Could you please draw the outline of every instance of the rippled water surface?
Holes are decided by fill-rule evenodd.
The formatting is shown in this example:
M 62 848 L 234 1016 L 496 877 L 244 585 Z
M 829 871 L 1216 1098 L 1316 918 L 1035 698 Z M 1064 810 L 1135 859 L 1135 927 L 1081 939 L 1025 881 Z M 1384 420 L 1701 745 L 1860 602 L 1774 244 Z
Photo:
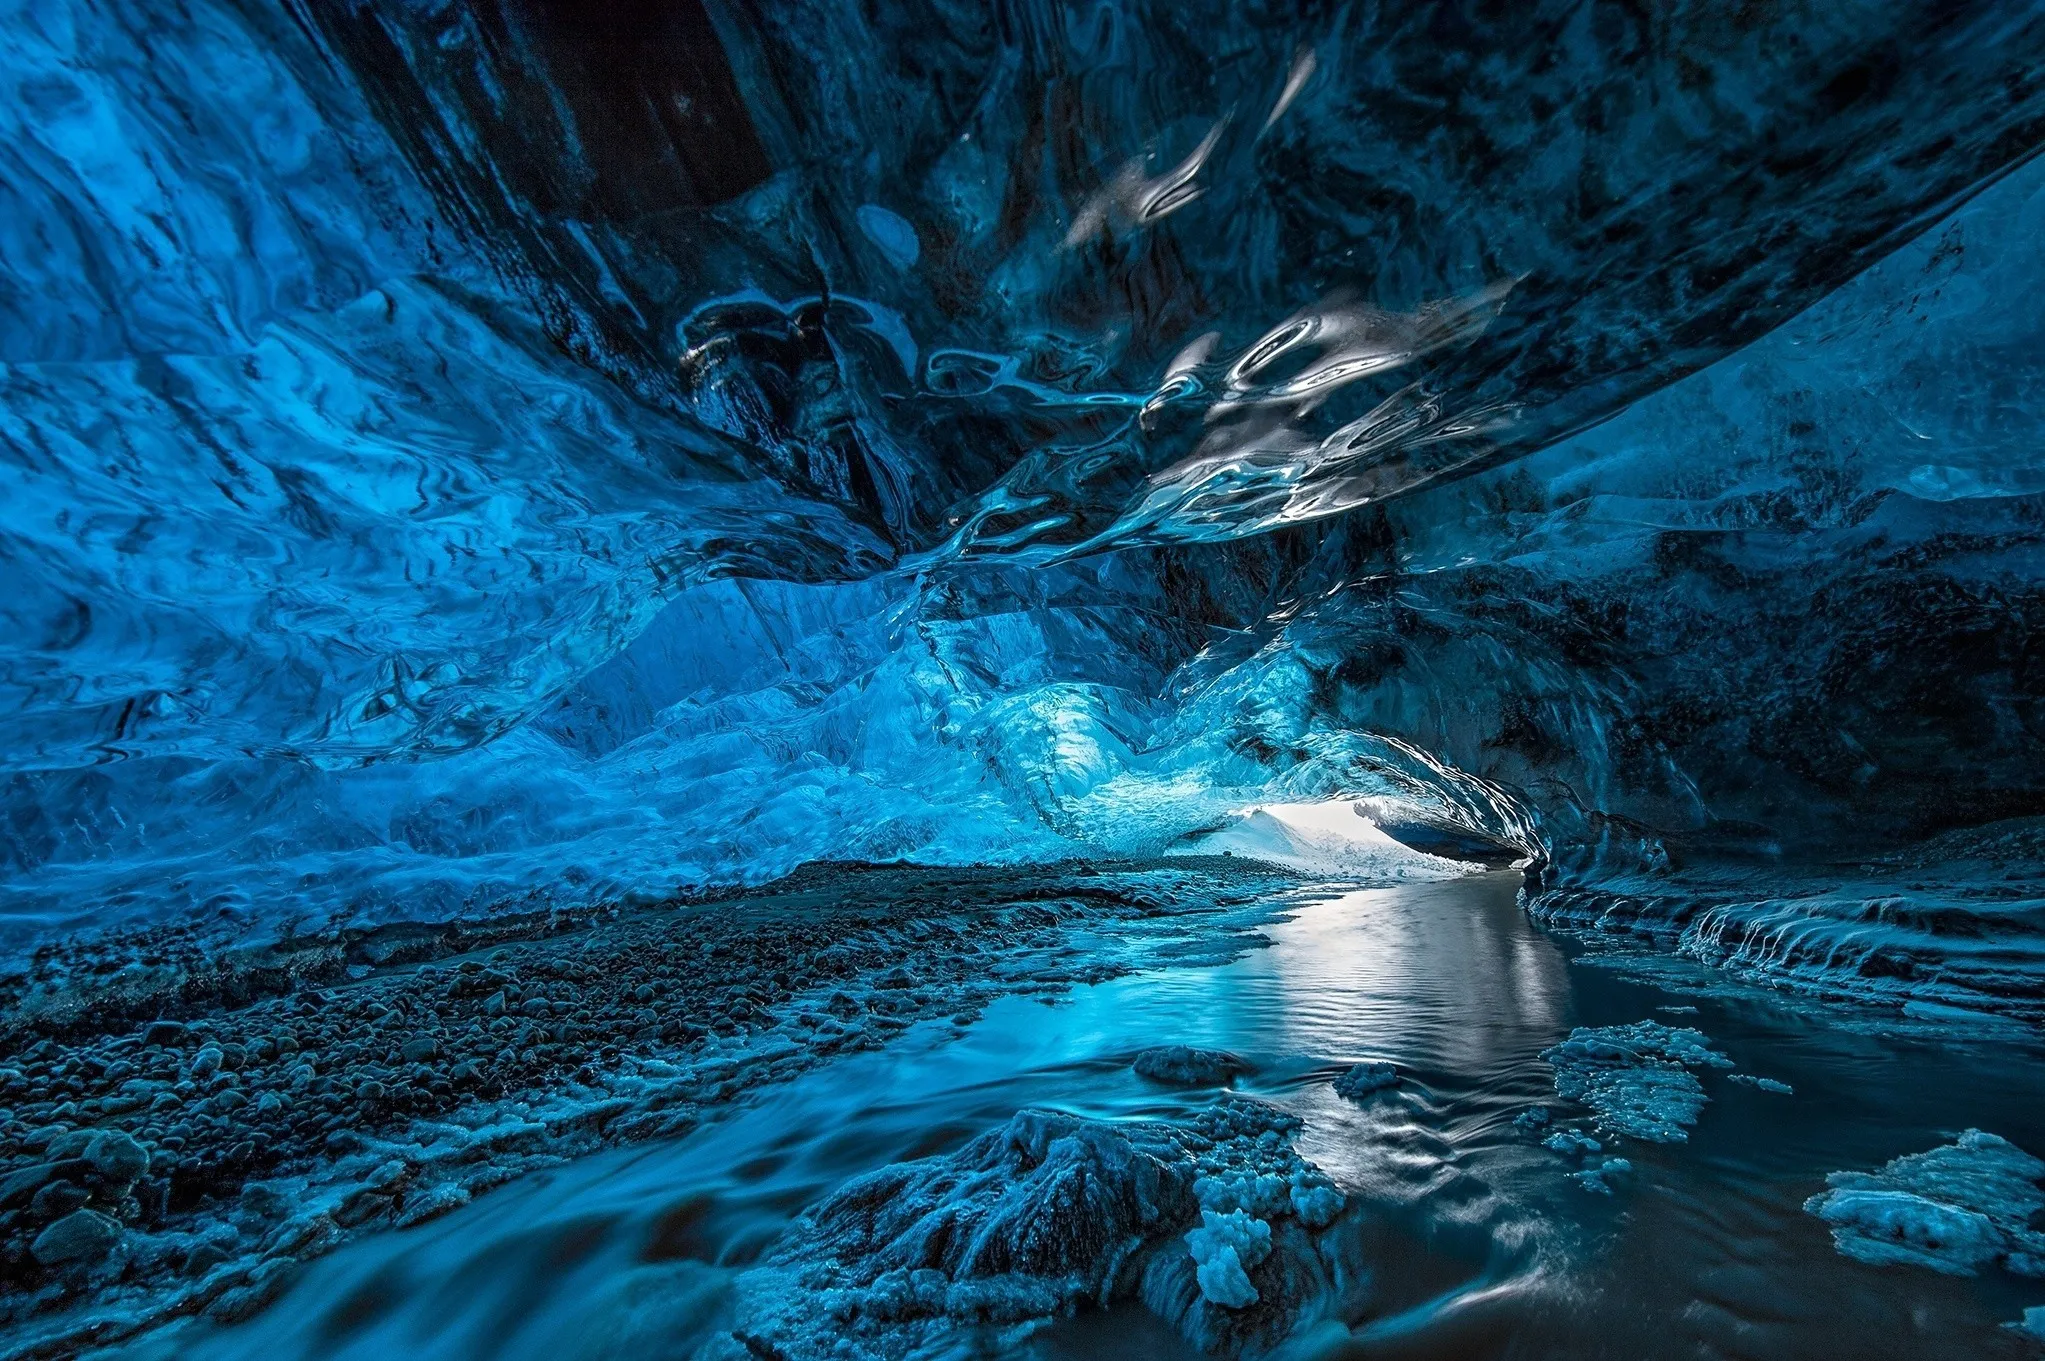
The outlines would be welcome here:
M 887 1163 L 951 1149 L 1027 1105 L 1108 1117 L 1171 1116 L 1202 1107 L 1213 1094 L 1156 1088 L 1129 1071 L 1134 1050 L 1165 1042 L 1227 1047 L 1257 1065 L 1237 1086 L 1305 1116 L 1299 1149 L 1350 1192 L 1372 1285 L 1350 1318 L 1313 1329 L 1295 1341 L 1301 1355 L 1453 1357 L 1970 1357 L 2035 1355 L 2035 1345 L 1999 1325 L 2045 1299 L 2045 1287 L 1996 1274 L 1972 1279 L 1860 1265 L 1835 1253 L 1824 1225 L 1800 1208 L 1831 1170 L 1869 1168 L 1976 1126 L 2045 1150 L 2045 1110 L 2035 1050 L 2007 1038 L 1975 1048 L 1882 1034 L 1865 1014 L 1827 1012 L 1775 995 L 1670 992 L 1572 957 L 1574 947 L 1529 925 L 1514 903 L 1514 875 L 1347 893 L 1311 904 L 1269 931 L 1272 944 L 1226 965 L 1155 971 L 1080 990 L 1058 1003 L 1003 1002 L 970 1027 L 926 1026 L 886 1052 L 859 1055 L 774 1090 L 686 1140 L 613 1152 L 514 1184 L 434 1223 L 365 1240 L 316 1264 L 272 1309 L 236 1329 L 154 1343 L 157 1353 L 192 1357 L 649 1358 L 689 1356 L 718 1327 L 726 1284 L 807 1204 L 850 1176 Z M 1519 1111 L 1555 1100 L 1542 1050 L 1575 1027 L 1646 1019 L 1698 1026 L 1747 1073 L 1792 1083 L 1789 1097 L 1703 1075 L 1711 1100 L 1687 1145 L 1624 1144 L 1635 1171 L 1607 1198 L 1567 1180 L 1569 1166 L 1513 1126 Z M 1057 1325 L 1030 1344 L 1041 1358 L 1178 1356 L 1187 1344 L 1133 1304 Z M 1406 1081 L 1361 1105 L 1335 1098 L 1327 1079 L 1363 1058 L 1392 1059 Z

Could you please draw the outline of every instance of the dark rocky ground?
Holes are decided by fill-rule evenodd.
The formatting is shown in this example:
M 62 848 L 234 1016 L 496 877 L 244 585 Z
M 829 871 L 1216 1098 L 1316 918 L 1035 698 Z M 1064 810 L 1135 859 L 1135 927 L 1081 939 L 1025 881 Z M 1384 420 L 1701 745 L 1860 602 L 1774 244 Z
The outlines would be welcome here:
M 275 1296 L 300 1264 L 355 1234 L 422 1221 L 526 1172 L 616 1143 L 685 1134 L 723 1105 L 847 1051 L 879 1047 L 918 1021 L 969 1017 L 994 996 L 1058 990 L 1149 963 L 1226 955 L 1248 943 L 1293 881 L 1285 872 L 1232 858 L 994 870 L 821 865 L 744 896 L 570 915 L 554 913 L 325 933 L 230 950 L 206 950 L 190 928 L 171 927 L 44 950 L 0 988 L 0 1358 L 63 1357 L 181 1316 L 244 1317 Z

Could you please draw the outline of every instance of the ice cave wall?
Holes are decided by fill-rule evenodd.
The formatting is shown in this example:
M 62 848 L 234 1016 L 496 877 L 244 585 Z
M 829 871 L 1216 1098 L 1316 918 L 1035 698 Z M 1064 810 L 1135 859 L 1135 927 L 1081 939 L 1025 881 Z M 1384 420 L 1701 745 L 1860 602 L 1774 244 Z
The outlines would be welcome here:
M 1591 885 L 1707 864 L 1823 863 L 2041 809 L 2036 283 L 2045 25 L 2020 6 L 1817 5 L 945 6 L 916 14 L 832 4 L 617 6 L 610 19 L 540 1 L 95 4 L 19 6 L 0 154 L 0 561 L 11 587 L 0 600 L 0 908 L 10 938 L 171 915 L 240 924 L 437 913 L 769 877 L 813 857 L 1027 858 L 1178 846 L 1254 801 L 1385 797 L 1549 856 L 1553 881 Z

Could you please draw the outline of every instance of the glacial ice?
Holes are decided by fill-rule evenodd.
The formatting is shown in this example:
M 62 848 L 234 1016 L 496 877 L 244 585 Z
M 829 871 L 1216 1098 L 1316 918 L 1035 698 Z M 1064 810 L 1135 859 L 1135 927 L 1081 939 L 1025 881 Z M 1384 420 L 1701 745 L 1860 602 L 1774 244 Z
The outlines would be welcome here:
M 1196 1266 L 1196 1277 L 1203 1298 L 1228 1308 L 1241 1309 L 1258 1302 L 1259 1296 L 1246 1271 L 1261 1264 L 1271 1253 L 1271 1225 L 1238 1209 L 1220 1213 L 1210 1210 L 1201 1211 L 1201 1225 L 1185 1234 L 1188 1250 Z
M 1789 1095 L 1794 1094 L 1794 1088 L 1789 1084 L 1776 1079 L 1748 1074 L 1734 1073 L 1728 1075 L 1728 1080 L 1735 1083 L 1752 1086 L 1762 1091 L 1774 1094 Z
M 1081 1304 L 1138 1296 L 1197 1346 L 1210 1346 L 1246 1327 L 1277 1339 L 1328 1277 L 1315 1238 L 1339 1213 L 1341 1195 L 1289 1146 L 1300 1121 L 1259 1103 L 1231 1097 L 1182 1123 L 1098 1121 L 1045 1111 L 1024 1111 L 952 1154 L 886 1168 L 851 1181 L 809 1211 L 738 1284 L 738 1335 L 752 1337 L 795 1357 L 835 1355 L 849 1346 L 882 1355 L 908 1355 L 965 1329 L 992 1327 L 1011 1340 Z M 1254 1204 L 1236 1203 L 1267 1179 L 1281 1189 Z M 1291 1192 L 1306 1188 L 1313 1214 L 1293 1209 Z
M 1687 1128 L 1695 1124 L 1708 1098 L 1692 1068 L 1731 1068 L 1731 1059 L 1711 1048 L 1707 1037 L 1695 1029 L 1672 1028 L 1651 1020 L 1627 1025 L 1576 1029 L 1561 1043 L 1543 1051 L 1542 1058 L 1553 1066 L 1557 1096 L 1588 1106 L 1603 1130 L 1660 1144 L 1687 1142 Z
M 1352 1100 L 1362 1100 L 1374 1093 L 1396 1085 L 1399 1079 L 1395 1065 L 1385 1061 L 1366 1061 L 1355 1065 L 1333 1078 L 1331 1085 L 1337 1094 Z
M 1282 865 L 1327 878 L 1382 883 L 1442 878 L 1468 872 L 1468 864 L 1410 848 L 1379 830 L 1369 819 L 1369 806 L 1358 800 L 1330 799 L 1310 803 L 1253 805 L 1234 814 L 1223 828 L 1194 836 L 1175 848 L 1183 853 L 1238 855 Z
M 1617 1157 L 1607 1157 L 1595 1165 L 1588 1165 L 1569 1175 L 1572 1180 L 1585 1190 L 1596 1194 L 1611 1195 L 1613 1191 L 1609 1178 L 1630 1172 L 1633 1166 L 1628 1159 Z
M 1993 1134 L 1970 1128 L 1949 1145 L 1897 1158 L 1873 1173 L 1835 1172 L 1826 1179 L 1831 1190 L 1809 1198 L 1804 1208 L 1832 1226 L 1833 1241 L 1841 1253 L 1871 1265 L 1915 1265 L 1952 1275 L 1972 1275 L 1995 1264 L 2021 1276 L 2045 1277 L 2045 1235 L 2035 1225 L 2045 1208 L 2045 1163 Z
M 15 92 L 0 170 L 0 433 L 2 928 L 14 951 L 72 930 L 182 918 L 231 938 L 305 922 L 415 919 L 763 881 L 816 858 L 1018 861 L 1208 846 L 1394 879 L 1441 865 L 1311 845 L 1273 809 L 1365 797 L 1528 856 L 1544 920 L 1644 933 L 1771 980 L 2029 1015 L 2045 965 L 2022 922 L 2045 890 L 1959 845 L 1855 883 L 1797 881 L 1792 868 L 2038 813 L 2036 497 L 2039 163 L 2022 161 L 2043 99 L 2026 81 L 2045 36 L 2002 5 L 1858 3 L 1833 16 L 1677 6 L 1624 39 L 1492 10 L 1418 33 L 1361 11 L 1281 34 L 1229 6 L 1138 7 L 1109 27 L 984 29 L 975 6 L 937 5 L 910 35 L 897 17 L 799 1 L 733 24 L 686 3 L 619 41 L 603 81 L 560 6 L 321 6 L 303 23 L 221 1 L 24 11 L 0 69 Z M 1548 108 L 1556 135 L 1520 134 L 1525 107 Z
M 1218 854 L 1361 884 L 1428 880 L 1519 862 L 1535 921 L 1677 952 L 1739 976 L 1934 1024 L 2045 1023 L 2045 311 L 2045 16 L 1990 0 L 1769 5 L 1320 7 L 1144 0 L 1092 8 L 682 0 L 590 14 L 569 0 L 290 5 L 95 0 L 13 7 L 0 63 L 0 998 L 22 1036 L 174 994 L 260 1020 L 328 982 L 392 964 L 347 953 L 390 924 L 589 923 L 846 861 L 1022 866 Z M 1229 1103 L 1171 1126 L 1027 1113 L 956 1154 L 874 1173 L 818 1206 L 748 1287 L 763 1337 L 821 1354 L 823 1319 L 907 1345 L 967 1319 L 1007 1328 L 1136 1291 L 1201 1345 L 1297 1305 L 1345 1203 L 1268 1109 Z M 331 1226 L 440 1214 L 488 1178 L 594 1142 L 589 1110 L 666 1130 L 660 1092 L 714 1090 L 988 1001 L 995 983 L 905 966 L 682 1071 L 590 1074 L 575 1112 L 352 1151 L 316 1197 Z M 1974 1131 L 1812 1198 L 1848 1255 L 1953 1270 L 2039 1268 L 2029 1155 Z M 1518 1115 L 1595 1193 L 1629 1169 L 1609 1140 L 1684 1141 L 1725 1058 L 1699 1031 L 1648 1023 L 1579 1030 L 1545 1055 L 1598 1136 Z M 155 1155 L 51 1123 L 6 1116 L 7 1157 L 85 1164 L 7 1186 L 21 1270 L 164 1273 L 109 1215 Z M 235 1310 L 262 1302 L 265 1237 L 311 1181 L 249 1192 L 241 1224 L 173 1245 Z M 540 1048 L 573 1049 L 572 1023 L 509 981 L 459 1004 Z M 323 1075 L 279 1061 L 254 1098 L 205 1094 L 207 1112 L 280 1124 Z M 194 1028 L 143 1045 L 196 1085 L 247 1070 Z M 449 1037 L 388 1045 L 359 1099 L 377 1106 Z M 1047 985 L 1103 976 L 1140 952 L 1109 941 L 1081 961 L 1005 963 Z M 1166 1081 L 1223 1082 L 1227 1064 L 1190 1048 L 1135 1061 Z M 1398 1078 L 1370 1062 L 1332 1080 L 1352 1100 Z M 606 1026 L 657 1026 L 616 997 Z
M 1201 1049 L 1184 1046 L 1164 1046 L 1143 1050 L 1136 1057 L 1131 1066 L 1138 1075 L 1157 1082 L 1181 1086 L 1222 1086 L 1249 1067 L 1239 1056 L 1224 1051 Z
M 1544 1147 L 1568 1157 L 1581 1157 L 1587 1154 L 1594 1154 L 1602 1151 L 1602 1145 L 1594 1138 L 1576 1131 L 1559 1131 L 1542 1141 Z

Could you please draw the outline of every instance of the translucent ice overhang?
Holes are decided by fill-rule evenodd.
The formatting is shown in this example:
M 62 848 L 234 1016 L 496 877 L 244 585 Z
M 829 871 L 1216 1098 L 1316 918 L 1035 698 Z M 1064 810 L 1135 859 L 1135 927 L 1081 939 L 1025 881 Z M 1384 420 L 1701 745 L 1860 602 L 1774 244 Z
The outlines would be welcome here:
M 1301 29 L 1236 4 L 980 6 L 482 4 L 105 4 L 24 10 L 0 65 L 0 763 L 0 907 L 17 941 L 81 923 L 421 914 L 767 877 L 811 857 L 982 859 L 1163 851 L 1272 805 L 1391 798 L 1577 876 L 1852 857 L 1943 830 L 2044 813 L 2037 375 L 2045 19 L 2024 6 L 1863 1 L 1769 5 L 1353 7 Z

